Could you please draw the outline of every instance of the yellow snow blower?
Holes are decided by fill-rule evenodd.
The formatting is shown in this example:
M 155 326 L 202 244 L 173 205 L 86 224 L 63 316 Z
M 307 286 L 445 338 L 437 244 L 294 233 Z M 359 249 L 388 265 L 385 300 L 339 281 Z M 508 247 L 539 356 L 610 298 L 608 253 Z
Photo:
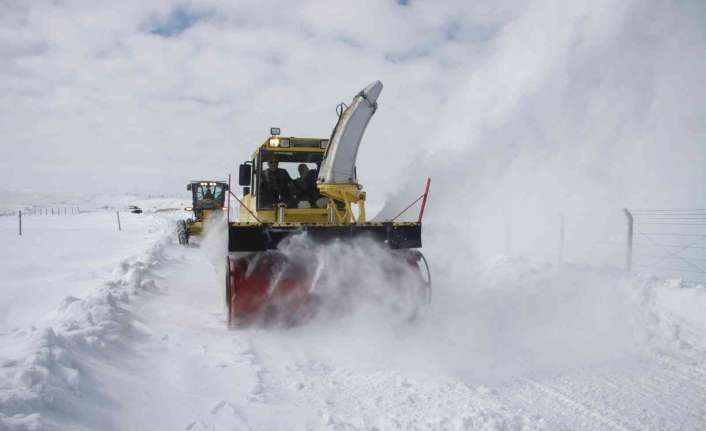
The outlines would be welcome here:
M 430 299 L 430 283 L 429 268 L 423 255 L 416 249 L 421 247 L 421 221 L 428 194 L 429 179 L 423 194 L 413 204 L 421 200 L 421 208 L 417 222 L 367 221 L 365 210 L 366 194 L 357 179 L 355 162 L 359 145 L 367 124 L 377 108 L 377 99 L 382 89 L 382 82 L 376 81 L 357 94 L 349 106 L 339 105 L 339 118 L 330 138 L 303 138 L 282 136 L 279 128 L 272 128 L 270 135 L 256 150 L 250 159 L 239 166 L 239 183 L 243 188 L 242 199 L 231 193 L 240 206 L 237 221 L 229 222 L 226 291 L 229 325 L 239 326 L 296 315 L 317 302 L 312 288 L 312 270 L 286 256 L 278 247 L 296 235 L 305 235 L 317 244 L 335 241 L 351 241 L 356 238 L 368 238 L 383 244 L 401 265 L 389 271 L 398 271 L 401 267 L 414 273 L 419 282 L 409 286 L 397 286 L 390 289 L 412 289 L 422 303 Z

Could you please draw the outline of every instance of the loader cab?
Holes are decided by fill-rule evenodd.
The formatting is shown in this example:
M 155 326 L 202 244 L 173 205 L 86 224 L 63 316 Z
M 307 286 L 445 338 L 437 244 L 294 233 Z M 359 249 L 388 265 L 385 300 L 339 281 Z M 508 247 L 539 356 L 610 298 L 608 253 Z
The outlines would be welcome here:
M 286 210 L 285 222 L 318 222 L 326 217 L 326 200 L 320 195 L 315 181 L 328 143 L 327 139 L 298 138 L 273 135 L 262 144 L 253 155 L 252 159 L 240 165 L 239 176 L 239 183 L 243 187 L 243 194 L 247 207 L 257 214 L 259 219 L 270 222 L 277 220 L 276 210 L 283 205 Z
M 200 219 L 204 210 L 216 210 L 224 208 L 226 194 L 228 190 L 228 183 L 221 181 L 193 181 L 187 185 L 187 190 L 192 191 L 192 196 L 193 210 L 197 219 Z

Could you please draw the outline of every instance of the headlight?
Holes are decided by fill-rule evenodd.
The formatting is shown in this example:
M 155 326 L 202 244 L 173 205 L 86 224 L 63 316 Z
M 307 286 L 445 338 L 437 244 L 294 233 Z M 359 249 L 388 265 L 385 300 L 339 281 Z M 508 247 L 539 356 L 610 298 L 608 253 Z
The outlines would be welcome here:
M 320 148 L 322 149 L 326 149 L 328 146 L 329 140 L 321 140 L 320 143 Z

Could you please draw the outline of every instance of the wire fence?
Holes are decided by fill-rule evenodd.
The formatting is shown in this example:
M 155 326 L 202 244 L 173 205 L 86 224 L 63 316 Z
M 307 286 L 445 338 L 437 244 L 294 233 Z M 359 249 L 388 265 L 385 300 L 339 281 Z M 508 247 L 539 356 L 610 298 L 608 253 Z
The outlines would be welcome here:
M 627 211 L 632 217 L 632 241 L 632 267 L 639 271 L 644 271 L 660 275 L 680 277 L 688 281 L 701 282 L 706 282 L 706 209 L 636 209 Z
M 83 211 L 78 207 L 62 207 L 60 208 L 45 208 L 29 210 L 19 210 L 15 212 L 7 212 L 0 214 L 0 215 L 10 217 L 8 216 L 13 216 L 17 218 L 18 235 L 23 236 L 23 219 L 32 216 L 63 216 L 83 214 L 93 212 L 91 211 Z M 119 210 L 115 210 L 116 219 L 118 232 L 122 230 Z M 133 210 L 129 210 L 128 212 L 137 213 Z M 138 214 L 142 212 L 141 209 Z
M 63 206 L 61 207 L 31 207 L 20 210 L 0 211 L 0 216 L 13 217 L 17 216 L 21 210 L 22 216 L 55 216 L 76 215 L 82 213 L 82 210 L 77 206 Z
M 617 266 L 624 266 L 629 271 L 644 272 L 667 277 L 678 277 L 691 282 L 706 283 L 706 209 L 623 209 L 627 221 L 625 234 L 617 234 L 609 239 L 595 242 L 607 264 Z M 22 217 L 33 216 L 68 216 L 91 212 L 76 206 L 63 206 L 41 207 L 36 206 L 18 211 L 8 211 L 0 212 L 0 216 L 18 216 L 20 236 L 22 233 Z M 558 225 L 557 236 L 558 242 L 557 255 L 560 265 L 565 259 L 565 217 L 561 211 L 558 215 Z M 510 253 L 510 230 L 507 224 L 505 231 L 506 253 Z M 231 204 L 231 211 L 237 212 L 239 207 Z M 120 229 L 119 214 L 116 210 L 118 229 Z

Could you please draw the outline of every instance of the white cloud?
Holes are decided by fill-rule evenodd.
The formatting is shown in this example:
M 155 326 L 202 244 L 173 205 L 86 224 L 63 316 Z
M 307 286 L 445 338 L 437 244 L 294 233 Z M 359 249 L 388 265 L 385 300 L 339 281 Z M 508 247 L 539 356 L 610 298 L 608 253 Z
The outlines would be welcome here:
M 203 2 L 183 3 L 162 1 L 143 6 L 143 2 L 99 3 L 69 2 L 52 5 L 10 6 L 12 13 L 3 23 L 2 50 L 11 54 L 2 67 L 3 78 L 0 125 L 6 156 L 2 166 L 4 182 L 28 188 L 55 188 L 77 187 L 89 189 L 179 190 L 188 177 L 223 176 L 236 162 L 248 156 L 273 124 L 292 134 L 327 136 L 335 121 L 334 108 L 339 101 L 348 100 L 364 85 L 377 78 L 386 82 L 385 97 L 361 154 L 360 173 L 384 193 L 392 185 L 382 180 L 402 166 L 415 136 L 432 136 L 435 114 L 454 82 L 460 80 L 464 52 L 474 49 L 473 44 L 444 40 L 444 31 L 455 10 L 439 12 L 424 5 L 372 1 L 362 4 L 263 2 L 259 3 Z M 400 108 L 411 104 L 424 108 L 420 113 Z M 457 72 L 445 73 L 451 63 Z M 80 178 L 82 184 L 70 184 Z

